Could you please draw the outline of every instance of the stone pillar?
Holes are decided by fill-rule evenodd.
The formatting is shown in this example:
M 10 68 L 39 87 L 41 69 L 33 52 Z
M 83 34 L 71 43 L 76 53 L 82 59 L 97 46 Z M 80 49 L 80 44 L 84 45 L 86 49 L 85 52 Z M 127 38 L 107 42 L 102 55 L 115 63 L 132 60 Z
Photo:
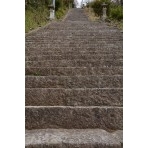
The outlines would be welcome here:
M 102 11 L 103 11 L 102 19 L 104 22 L 107 17 L 106 13 L 107 11 L 107 7 L 106 9 L 107 4 L 103 3 L 102 5 L 103 7 Z
M 106 12 L 107 8 L 105 7 L 103 7 L 103 17 L 102 15 L 103 21 L 105 20 L 107 16 L 106 17 Z
M 54 10 L 55 12 L 54 7 L 55 6 L 51 5 L 49 7 L 50 14 L 50 18 L 48 19 L 52 20 L 55 19 L 55 14 Z

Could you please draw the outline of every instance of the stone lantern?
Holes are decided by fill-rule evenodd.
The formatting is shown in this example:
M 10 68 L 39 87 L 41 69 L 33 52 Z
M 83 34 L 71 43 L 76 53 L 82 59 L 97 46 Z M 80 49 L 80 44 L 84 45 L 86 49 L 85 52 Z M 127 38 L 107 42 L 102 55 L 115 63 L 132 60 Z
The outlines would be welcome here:
M 50 16 L 50 20 L 53 20 L 55 17 L 54 11 L 55 11 L 54 5 L 49 5 L 48 8 L 49 6 Z
M 106 13 L 107 9 L 107 7 L 106 9 L 107 4 L 105 4 L 105 1 L 102 5 L 103 9 L 102 10 L 103 12 L 102 19 L 104 22 L 107 17 Z

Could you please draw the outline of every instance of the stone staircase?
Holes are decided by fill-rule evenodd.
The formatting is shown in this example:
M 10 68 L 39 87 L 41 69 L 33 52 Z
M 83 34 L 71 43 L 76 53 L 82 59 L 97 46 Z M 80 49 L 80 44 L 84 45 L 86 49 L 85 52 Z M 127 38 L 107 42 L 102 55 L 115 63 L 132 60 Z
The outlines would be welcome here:
M 64 21 L 58 22 L 54 22 L 36 32 L 31 33 L 26 36 L 26 64 L 25 68 L 26 74 L 26 120 L 26 148 L 121 148 L 123 144 L 122 136 L 123 122 L 123 79 L 123 49 L 122 44 L 123 40 L 122 33 L 116 28 L 107 25 L 103 22 L 90 22 L 82 9 L 72 9 L 68 14 Z

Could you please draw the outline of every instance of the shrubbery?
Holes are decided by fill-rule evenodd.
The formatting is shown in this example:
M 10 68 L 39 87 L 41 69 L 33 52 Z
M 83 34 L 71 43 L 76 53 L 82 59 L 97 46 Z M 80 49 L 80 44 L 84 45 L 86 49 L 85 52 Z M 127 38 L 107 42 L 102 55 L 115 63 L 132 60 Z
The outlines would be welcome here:
M 59 8 L 58 11 L 57 10 L 55 14 L 57 19 L 58 19 L 62 18 L 65 14 L 67 10 L 66 6 L 65 8 Z
M 96 15 L 98 16 L 102 16 L 102 5 L 104 1 L 107 5 L 107 14 L 109 17 L 110 13 L 110 4 L 111 4 L 110 0 L 97 0 L 93 2 L 89 5 L 93 8 L 93 9 Z
M 48 6 L 51 5 L 53 0 L 25 0 L 25 11 L 26 9 L 25 14 L 25 32 L 27 32 L 31 29 L 34 29 L 47 23 L 48 21 L 48 17 L 49 19 L 50 14 Z M 73 0 L 56 0 L 55 3 L 56 7 L 55 8 L 56 13 L 55 14 L 57 19 L 58 19 L 62 18 L 65 14 L 67 9 L 69 6 L 69 4 L 73 5 Z
M 119 21 L 122 20 L 123 20 L 123 7 L 121 6 L 117 6 L 113 8 L 112 8 L 110 13 L 110 17 Z
M 26 8 L 25 13 L 25 32 L 29 32 L 27 31 L 34 29 L 47 23 L 48 20 L 47 19 L 49 16 L 48 3 L 46 2 L 50 2 L 50 0 L 46 1 L 48 0 L 38 0 L 34 2 L 33 0 L 27 0 L 26 3 L 25 10 Z
M 35 9 L 39 7 L 46 6 L 47 8 L 50 3 L 51 5 L 52 0 L 25 0 L 25 7 L 26 11 L 27 9 L 31 9 L 29 8 L 31 7 Z
M 55 8 L 56 13 L 55 14 L 57 19 L 61 19 L 65 14 L 66 13 L 68 8 L 69 8 L 69 3 L 73 8 L 73 0 L 56 0 L 55 3 L 56 7 Z
M 123 19 L 123 6 L 117 5 L 113 3 L 110 2 L 110 0 L 95 0 L 95 1 L 90 4 L 90 5 L 93 9 L 94 13 L 98 16 L 102 16 L 102 5 L 104 1 L 107 5 L 107 15 L 108 17 L 119 21 Z

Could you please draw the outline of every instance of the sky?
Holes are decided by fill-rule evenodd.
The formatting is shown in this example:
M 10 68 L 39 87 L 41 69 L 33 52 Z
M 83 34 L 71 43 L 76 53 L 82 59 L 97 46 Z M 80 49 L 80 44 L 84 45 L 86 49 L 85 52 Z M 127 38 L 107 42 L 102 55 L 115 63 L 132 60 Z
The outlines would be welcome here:
M 80 5 L 82 1 L 82 0 L 77 0 Z M 90 1 L 92 0 L 83 0 L 84 3 L 85 2 Z

